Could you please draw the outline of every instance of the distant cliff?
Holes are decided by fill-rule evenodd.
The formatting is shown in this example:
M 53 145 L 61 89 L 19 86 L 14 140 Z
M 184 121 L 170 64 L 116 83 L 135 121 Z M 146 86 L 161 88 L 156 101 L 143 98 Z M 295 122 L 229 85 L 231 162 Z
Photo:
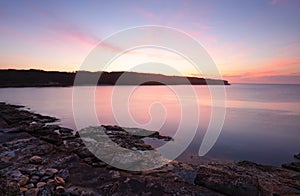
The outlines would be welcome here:
M 195 85 L 229 85 L 228 81 L 224 80 L 220 80 L 208 79 L 193 77 L 169 76 L 158 74 L 143 73 L 131 72 L 90 72 L 84 71 L 72 72 L 68 72 L 48 71 L 29 69 L 31 70 L 19 70 L 10 69 L 6 70 L 0 70 L 0 87 L 46 87 L 73 86 L 76 74 L 79 74 L 84 80 L 77 83 L 77 85 L 95 85 L 93 81 L 98 81 L 96 85 L 165 85 L 186 85 L 190 84 Z M 100 73 L 101 77 L 99 79 Z

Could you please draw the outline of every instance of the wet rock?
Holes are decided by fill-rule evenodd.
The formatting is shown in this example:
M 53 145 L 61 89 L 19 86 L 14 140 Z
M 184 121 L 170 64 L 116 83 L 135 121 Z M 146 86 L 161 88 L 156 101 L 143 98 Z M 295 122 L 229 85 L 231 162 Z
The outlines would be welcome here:
M 44 161 L 43 160 L 40 156 L 32 156 L 29 160 L 30 163 L 35 164 L 40 164 Z
M 25 192 L 25 196 L 38 196 L 39 190 L 38 188 L 32 188 L 30 189 Z

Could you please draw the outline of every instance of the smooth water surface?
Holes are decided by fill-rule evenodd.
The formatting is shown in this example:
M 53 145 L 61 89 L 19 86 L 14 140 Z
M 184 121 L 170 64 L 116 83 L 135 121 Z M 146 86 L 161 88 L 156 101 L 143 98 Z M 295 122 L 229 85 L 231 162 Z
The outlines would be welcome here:
M 227 98 L 226 116 L 222 131 L 215 145 L 205 157 L 210 158 L 254 161 L 259 163 L 277 165 L 293 160 L 293 154 L 300 153 L 300 85 L 266 85 L 234 84 L 225 87 Z M 199 148 L 211 117 L 211 97 L 207 86 L 193 86 L 194 94 L 185 94 L 185 90 L 192 87 L 178 85 L 171 88 L 164 86 L 142 86 L 135 89 L 130 96 L 126 96 L 131 86 L 103 86 L 95 88 L 95 99 L 90 97 L 89 93 L 93 87 L 74 87 L 81 92 L 78 101 L 83 110 L 89 103 L 95 103 L 98 123 L 92 125 L 107 124 L 118 124 L 122 126 L 137 127 L 159 131 L 163 134 L 173 136 L 179 125 L 183 127 L 186 134 L 193 134 L 193 127 L 195 127 L 195 114 L 199 111 L 198 121 L 196 125 L 197 131 L 193 141 L 179 159 L 183 159 L 193 155 L 197 156 Z M 0 101 L 23 105 L 35 112 L 56 117 L 60 119 L 59 125 L 76 129 L 73 116 L 72 101 L 72 87 L 50 87 L 46 88 L 0 88 Z M 86 122 L 93 117 L 91 113 L 85 113 L 81 119 Z M 152 145 L 162 145 L 153 140 Z M 223 88 L 219 86 L 212 86 L 209 88 Z M 129 113 L 132 121 L 127 120 Z M 183 115 L 185 119 L 182 123 Z

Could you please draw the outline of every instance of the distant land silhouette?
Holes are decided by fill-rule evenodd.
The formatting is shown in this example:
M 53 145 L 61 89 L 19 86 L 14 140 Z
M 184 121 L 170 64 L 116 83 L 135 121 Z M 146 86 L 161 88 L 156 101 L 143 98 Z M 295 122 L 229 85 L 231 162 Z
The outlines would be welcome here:
M 95 85 L 94 81 L 98 81 L 96 85 L 165 85 L 190 85 L 188 84 L 197 85 L 230 85 L 228 81 L 224 80 L 207 79 L 195 77 L 173 76 L 169 76 L 158 74 L 147 73 L 129 72 L 90 72 L 86 71 L 68 72 L 51 71 L 35 70 L 36 69 L 24 70 L 7 69 L 3 70 L 0 70 L 0 87 L 58 87 L 73 86 L 76 73 L 85 80 L 75 84 L 78 85 Z M 98 79 L 101 73 L 100 79 Z

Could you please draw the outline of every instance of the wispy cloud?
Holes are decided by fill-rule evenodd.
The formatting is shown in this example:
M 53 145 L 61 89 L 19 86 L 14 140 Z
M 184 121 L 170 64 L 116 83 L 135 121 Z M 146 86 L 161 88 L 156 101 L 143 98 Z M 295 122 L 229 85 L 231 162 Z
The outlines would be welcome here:
M 291 74 L 285 75 L 281 74 L 271 75 L 263 75 L 257 76 L 250 73 L 246 73 L 248 74 L 234 75 L 223 75 L 223 78 L 227 80 L 232 83 L 261 83 L 280 84 L 300 84 L 300 74 Z
M 44 22 L 38 24 L 36 24 L 41 26 L 45 29 L 50 29 L 52 34 L 49 35 L 44 37 L 43 41 L 47 41 L 47 39 L 50 43 L 56 40 L 58 40 L 64 42 L 70 42 L 76 44 L 82 44 L 88 46 L 92 46 L 96 44 L 96 43 L 100 41 L 101 40 L 97 37 L 88 32 L 79 26 L 66 20 L 66 19 L 60 17 L 54 13 L 42 7 L 38 6 L 34 4 L 29 4 L 31 5 L 28 5 L 30 9 L 45 20 L 49 22 L 46 23 Z
M 278 3 L 280 1 L 278 0 L 271 0 L 270 3 L 270 4 L 274 5 Z
M 133 9 L 137 14 L 147 19 L 152 19 L 156 16 L 155 15 L 154 13 L 150 11 L 145 9 L 146 8 L 135 6 L 134 5 Z

